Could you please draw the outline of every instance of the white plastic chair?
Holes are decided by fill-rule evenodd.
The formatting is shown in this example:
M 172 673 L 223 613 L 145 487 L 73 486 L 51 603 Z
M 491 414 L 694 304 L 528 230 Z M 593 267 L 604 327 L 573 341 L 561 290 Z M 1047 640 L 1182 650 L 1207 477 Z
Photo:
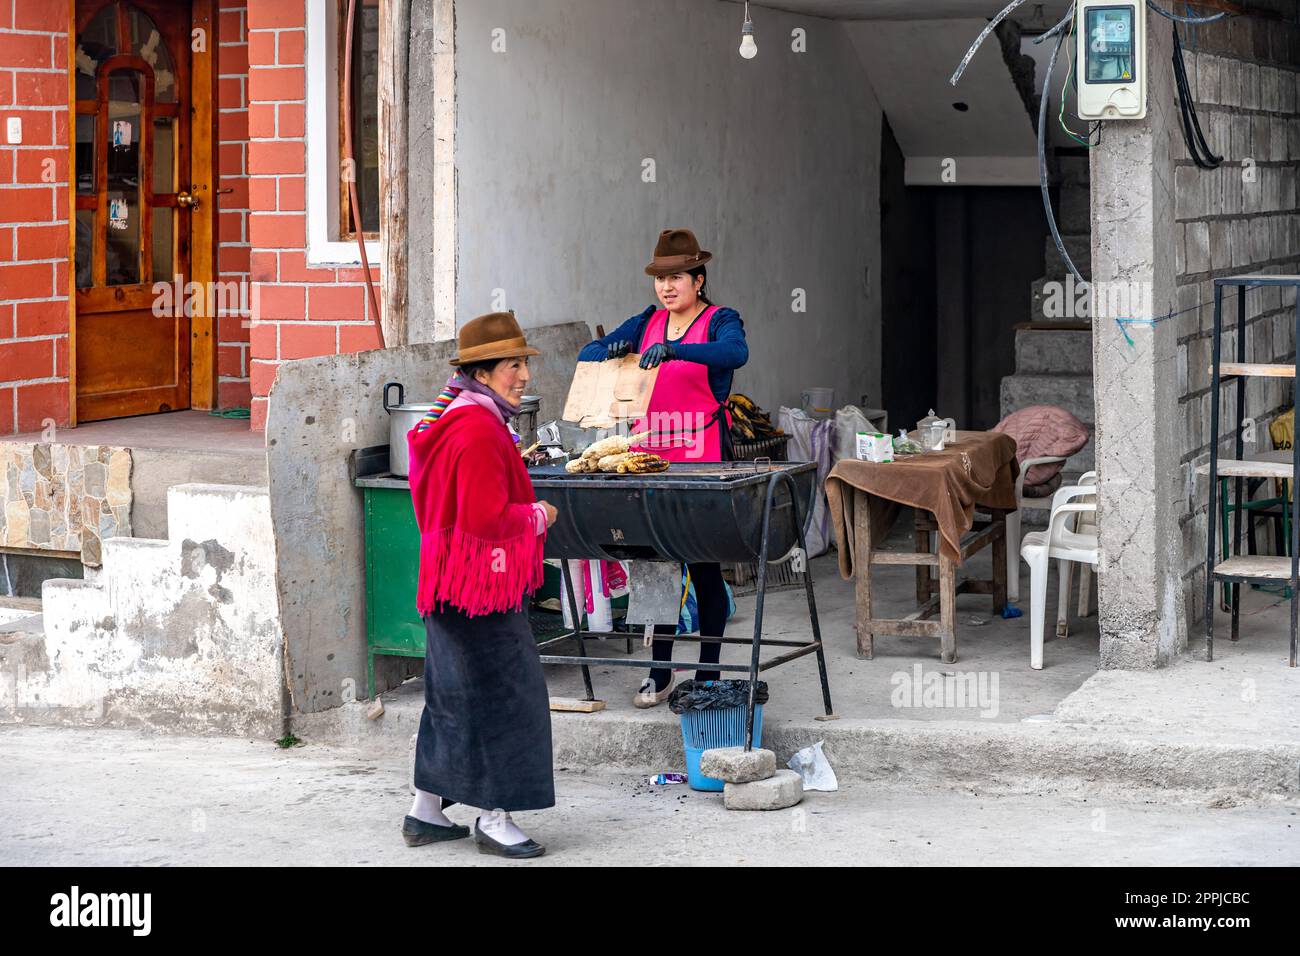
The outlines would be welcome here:
M 1066 462 L 1068 458 L 1055 456 L 1028 459 L 1022 463 L 1015 485 L 1015 494 L 1018 510 L 1006 515 L 1007 555 L 1007 594 L 1009 603 L 1019 603 L 1019 551 L 1021 543 L 1021 512 L 1027 510 L 1049 511 L 1051 498 L 1043 497 L 1026 497 L 1023 492 L 1025 477 L 1033 466 Z M 1077 484 L 1096 484 L 1097 472 L 1091 471 L 1080 477 Z
M 1095 484 L 1062 487 L 1053 495 L 1051 514 L 1047 530 L 1025 534 L 1019 553 L 1030 567 L 1031 581 L 1031 669 L 1042 669 L 1044 619 L 1048 572 L 1052 559 L 1057 559 L 1061 581 L 1060 600 L 1058 604 L 1058 635 L 1062 632 L 1068 606 L 1070 562 L 1078 563 L 1092 569 L 1099 561 L 1099 547 L 1095 529 L 1096 497 L 1097 489 Z

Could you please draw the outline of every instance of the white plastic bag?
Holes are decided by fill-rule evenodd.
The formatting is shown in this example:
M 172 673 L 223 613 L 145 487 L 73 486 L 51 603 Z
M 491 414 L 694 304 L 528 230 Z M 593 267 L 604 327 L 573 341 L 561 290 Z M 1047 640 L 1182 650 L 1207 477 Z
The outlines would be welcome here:
M 819 741 L 815 744 L 796 752 L 788 763 L 788 767 L 800 774 L 803 781 L 803 789 L 830 792 L 838 791 L 837 778 L 823 751 L 824 741 Z

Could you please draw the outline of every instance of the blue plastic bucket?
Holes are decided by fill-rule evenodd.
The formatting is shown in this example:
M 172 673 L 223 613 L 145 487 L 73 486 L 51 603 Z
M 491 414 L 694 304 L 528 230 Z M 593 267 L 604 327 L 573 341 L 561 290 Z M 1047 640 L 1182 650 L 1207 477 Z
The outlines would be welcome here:
M 694 790 L 721 792 L 724 788 L 724 781 L 701 774 L 700 766 L 703 750 L 727 747 L 744 747 L 746 740 L 747 707 L 737 707 L 686 711 L 681 717 L 681 722 L 689 786 Z M 763 704 L 755 706 L 754 729 L 754 747 L 761 747 Z

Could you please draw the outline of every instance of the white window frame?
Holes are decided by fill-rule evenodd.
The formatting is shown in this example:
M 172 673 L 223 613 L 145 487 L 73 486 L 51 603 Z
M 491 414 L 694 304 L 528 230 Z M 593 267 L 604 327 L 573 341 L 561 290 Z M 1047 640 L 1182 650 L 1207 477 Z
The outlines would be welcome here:
M 338 239 L 338 149 L 337 138 L 339 105 L 337 96 L 339 64 L 333 62 L 337 45 L 338 27 L 335 0 L 307 0 L 306 75 L 306 169 L 307 265 L 360 266 L 361 258 L 356 241 Z M 372 267 L 380 263 L 381 245 L 380 240 L 365 240 L 365 248 Z

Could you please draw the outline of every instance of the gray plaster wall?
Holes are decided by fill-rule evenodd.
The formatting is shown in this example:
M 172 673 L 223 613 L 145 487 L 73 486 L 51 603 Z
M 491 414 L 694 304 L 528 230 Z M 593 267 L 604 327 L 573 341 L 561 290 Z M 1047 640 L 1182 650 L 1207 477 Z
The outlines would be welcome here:
M 644 269 L 661 228 L 691 227 L 716 258 L 709 271 L 713 300 L 741 311 L 752 352 L 734 385 L 767 407 L 796 402 L 805 385 L 831 385 L 841 401 L 856 401 L 863 392 L 878 396 L 880 326 L 879 165 L 881 113 L 845 27 L 839 22 L 762 9 L 758 57 L 748 62 L 737 55 L 744 10 L 739 4 L 699 0 L 465 0 L 456 3 L 457 322 L 502 305 L 515 310 L 525 327 L 577 320 L 611 329 L 656 301 Z M 807 53 L 792 52 L 792 30 L 806 30 Z M 807 312 L 791 311 L 795 289 L 806 291 Z M 655 182 L 643 182 L 645 160 L 655 161 Z
M 362 495 L 349 476 L 348 457 L 352 449 L 389 444 L 389 417 L 382 407 L 382 386 L 391 380 L 404 383 L 408 402 L 432 401 L 447 380 L 456 343 L 440 342 L 282 363 L 270 394 L 266 430 L 271 515 L 276 547 L 277 583 L 286 645 L 293 713 L 313 713 L 341 704 L 350 691 L 364 697 L 366 682 L 366 653 Z M 543 416 L 558 415 L 572 379 L 572 354 L 588 339 L 583 324 L 569 323 L 528 330 L 528 339 L 544 353 L 532 361 L 534 391 L 541 396 Z M 379 658 L 376 663 L 376 683 L 380 691 L 400 681 L 411 667 L 399 658 Z
M 1297 169 L 1300 165 L 1300 29 L 1295 2 L 1252 3 L 1252 7 L 1273 9 L 1282 20 L 1239 17 L 1197 29 L 1194 53 L 1186 39 L 1189 78 L 1206 138 L 1226 162 L 1216 171 L 1200 171 L 1188 157 L 1182 135 L 1173 135 L 1178 310 L 1189 310 L 1174 320 L 1177 339 L 1176 373 L 1181 419 L 1181 464 L 1184 493 L 1180 517 L 1184 562 L 1182 573 L 1189 615 L 1194 622 L 1203 618 L 1207 487 L 1192 475 L 1196 464 L 1207 459 L 1210 446 L 1210 375 L 1214 277 L 1265 272 L 1300 274 L 1300 199 L 1297 195 Z M 1246 362 L 1293 362 L 1295 291 L 1273 288 L 1253 290 L 1246 295 Z M 1294 403 L 1290 379 L 1250 378 L 1241 415 L 1255 419 L 1258 451 L 1272 449 L 1266 424 Z M 1221 450 L 1235 456 L 1236 384 L 1228 383 L 1221 390 Z M 1236 358 L 1236 298 L 1225 301 L 1224 360 Z

